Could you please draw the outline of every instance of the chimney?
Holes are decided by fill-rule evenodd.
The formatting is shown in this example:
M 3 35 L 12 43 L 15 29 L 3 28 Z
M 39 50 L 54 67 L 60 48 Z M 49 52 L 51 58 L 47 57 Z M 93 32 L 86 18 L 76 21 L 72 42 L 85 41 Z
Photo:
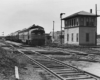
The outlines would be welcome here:
M 90 13 L 92 13 L 92 9 L 90 9 Z

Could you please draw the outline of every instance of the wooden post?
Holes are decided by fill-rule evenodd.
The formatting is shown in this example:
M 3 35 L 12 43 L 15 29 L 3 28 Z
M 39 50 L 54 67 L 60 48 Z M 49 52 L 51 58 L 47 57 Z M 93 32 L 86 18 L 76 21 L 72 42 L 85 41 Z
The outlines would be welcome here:
M 15 66 L 15 77 L 16 79 L 14 80 L 19 80 L 19 75 L 18 68 L 19 67 Z

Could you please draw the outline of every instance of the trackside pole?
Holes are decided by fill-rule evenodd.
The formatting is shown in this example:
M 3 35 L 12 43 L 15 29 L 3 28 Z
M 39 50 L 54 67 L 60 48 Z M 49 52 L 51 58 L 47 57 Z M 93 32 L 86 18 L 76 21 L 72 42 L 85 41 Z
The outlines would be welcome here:
M 15 66 L 15 80 L 19 80 L 19 75 L 18 68 L 19 67 Z

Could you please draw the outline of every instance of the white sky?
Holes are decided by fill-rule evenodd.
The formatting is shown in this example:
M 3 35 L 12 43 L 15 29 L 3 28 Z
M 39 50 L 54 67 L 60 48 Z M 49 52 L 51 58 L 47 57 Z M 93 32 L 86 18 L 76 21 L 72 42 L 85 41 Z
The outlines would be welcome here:
M 100 10 L 100 0 L 0 0 L 0 34 L 1 36 L 3 31 L 5 35 L 10 34 L 8 33 L 14 32 L 18 30 L 20 30 L 24 28 L 28 28 L 30 26 L 34 24 L 39 25 L 44 27 L 46 31 L 46 33 L 50 33 L 48 32 L 52 31 L 53 27 L 53 21 L 55 21 L 55 31 L 61 30 L 60 29 L 60 13 L 66 13 L 66 14 L 62 16 L 64 17 L 69 16 L 69 15 L 83 10 L 89 12 L 91 8 L 92 10 L 93 8 L 93 13 L 95 13 L 95 4 L 99 5 L 98 6 L 98 10 Z M 100 34 L 100 18 L 98 18 L 98 34 Z M 99 16 L 100 15 L 100 11 L 98 11 Z

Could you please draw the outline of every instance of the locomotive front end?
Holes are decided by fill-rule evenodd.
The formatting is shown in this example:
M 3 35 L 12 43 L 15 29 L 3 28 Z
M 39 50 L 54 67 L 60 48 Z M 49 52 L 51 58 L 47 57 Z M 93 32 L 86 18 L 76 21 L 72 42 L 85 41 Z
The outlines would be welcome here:
M 34 46 L 41 46 L 45 45 L 45 32 L 43 27 L 36 27 L 38 28 L 31 29 L 29 32 L 29 36 L 30 44 Z

